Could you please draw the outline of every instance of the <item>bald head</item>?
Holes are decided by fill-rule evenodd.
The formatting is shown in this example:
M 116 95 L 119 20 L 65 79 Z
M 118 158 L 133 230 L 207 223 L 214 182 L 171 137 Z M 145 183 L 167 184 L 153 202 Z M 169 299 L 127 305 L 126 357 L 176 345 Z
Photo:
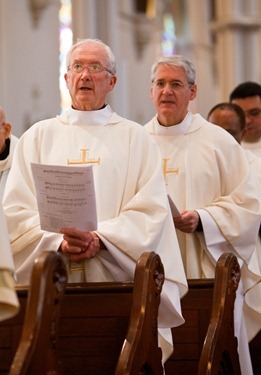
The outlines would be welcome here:
M 231 103 L 220 103 L 212 108 L 209 113 L 207 119 L 212 123 L 221 127 L 228 132 L 235 138 L 238 143 L 240 144 L 246 130 L 246 124 L 244 111 L 240 107 L 235 104 Z

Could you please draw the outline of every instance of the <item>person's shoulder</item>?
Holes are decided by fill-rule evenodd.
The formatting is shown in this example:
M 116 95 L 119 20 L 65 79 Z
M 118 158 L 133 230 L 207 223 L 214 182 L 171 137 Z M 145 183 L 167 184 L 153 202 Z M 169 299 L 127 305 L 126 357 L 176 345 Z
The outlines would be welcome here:
M 59 116 L 54 117 L 40 120 L 31 125 L 28 129 L 33 131 L 42 128 L 48 128 L 48 126 L 52 126 L 55 123 L 59 123 L 62 121 L 58 118 L 60 118 L 60 114 Z
M 34 123 L 31 125 L 29 125 L 28 129 L 24 132 L 18 140 L 17 143 L 24 141 L 27 139 L 30 140 L 38 138 L 36 137 L 40 137 L 45 133 L 51 131 L 53 131 L 53 127 L 55 123 L 59 124 L 59 120 L 57 120 L 57 117 L 53 117 L 55 118 L 44 119 Z
M 215 146 L 215 148 L 225 151 L 230 150 L 236 150 L 243 155 L 242 148 L 232 135 L 221 127 L 210 122 L 201 116 L 202 115 L 196 114 L 198 115 L 193 115 L 194 120 L 200 130 L 201 143 L 206 143 Z
M 10 138 L 11 142 L 16 143 L 18 143 L 16 142 L 20 139 L 18 137 L 13 134 L 11 134 Z
M 206 120 L 201 114 L 197 113 L 191 113 L 191 125 L 189 129 L 189 133 L 194 133 L 198 135 L 204 134 L 204 137 L 211 136 L 214 132 L 215 134 L 215 129 L 211 128 L 215 125 L 213 125 Z
M 10 139 L 10 143 L 12 148 L 14 148 L 16 145 L 19 139 L 19 138 L 12 134 L 11 133 Z
M 193 126 L 197 126 L 204 129 L 204 131 L 216 131 L 216 128 L 221 128 L 211 123 L 200 114 L 198 113 L 194 113 L 196 114 L 192 114 L 192 122 Z
M 151 119 L 146 123 L 145 122 L 144 128 L 148 130 L 149 129 L 153 126 L 154 119 L 156 119 L 156 116 L 155 116 Z
M 109 122 L 112 124 L 118 124 L 125 127 L 123 128 L 128 129 L 126 128 L 137 130 L 137 132 L 143 131 L 144 130 L 144 126 L 137 122 L 128 118 L 124 117 L 121 116 L 114 112 L 111 117 Z
M 252 163 L 261 167 L 261 157 L 256 154 L 250 150 L 246 149 L 243 149 L 246 156 L 249 162 L 249 163 L 253 164 Z
M 193 121 L 195 121 L 195 123 L 199 123 L 205 132 L 212 133 L 218 136 L 224 137 L 228 139 L 234 139 L 228 132 L 221 127 L 210 122 L 201 115 L 199 114 L 194 114 L 193 117 Z
M 112 123 L 120 123 L 124 122 L 124 123 L 129 125 L 131 126 L 135 126 L 140 125 L 135 121 L 126 117 L 124 117 L 120 115 L 115 112 L 113 112 L 110 118 L 109 122 Z

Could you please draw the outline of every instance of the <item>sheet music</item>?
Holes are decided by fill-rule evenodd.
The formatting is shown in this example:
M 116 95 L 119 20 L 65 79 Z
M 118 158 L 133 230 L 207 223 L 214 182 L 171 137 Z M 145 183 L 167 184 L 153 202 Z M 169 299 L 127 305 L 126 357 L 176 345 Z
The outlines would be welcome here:
M 65 166 L 47 165 L 31 163 L 31 166 L 35 184 L 38 208 L 40 217 L 40 224 L 42 229 L 47 231 L 59 233 L 61 227 L 74 228 L 84 231 L 91 231 L 97 229 L 97 222 L 96 203 L 93 176 L 93 171 L 92 166 Z
M 181 215 L 178 209 L 172 199 L 169 195 L 169 194 L 167 195 L 168 197 L 169 202 L 172 215 L 173 218 L 180 217 Z

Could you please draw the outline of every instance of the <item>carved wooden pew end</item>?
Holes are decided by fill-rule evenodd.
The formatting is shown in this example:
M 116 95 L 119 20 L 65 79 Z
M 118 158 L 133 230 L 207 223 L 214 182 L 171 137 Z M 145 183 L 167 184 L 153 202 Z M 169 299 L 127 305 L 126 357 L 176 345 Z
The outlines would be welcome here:
M 116 368 L 115 375 L 127 375 L 150 374 L 155 374 L 159 375 L 163 374 L 162 357 L 162 352 L 158 345 L 158 310 L 160 302 L 160 296 L 164 280 L 164 269 L 159 256 L 154 253 L 144 253 L 139 260 L 136 267 L 134 282 L 133 301 L 130 317 L 128 330 Z
M 237 346 L 237 339 L 234 334 L 234 306 L 236 295 L 236 291 L 238 287 L 240 279 L 240 268 L 236 257 L 231 253 L 224 253 L 219 259 L 216 266 L 215 281 L 213 297 L 213 302 L 210 321 L 200 358 L 198 371 L 198 375 L 232 374 L 237 375 L 241 374 Z
M 60 370 L 56 353 L 56 349 L 57 327 L 60 314 L 60 306 L 67 280 L 67 274 L 66 267 L 61 255 L 55 252 L 44 251 L 35 262 L 32 273 L 25 315 L 21 338 L 10 369 L 9 375 L 23 375 L 58 374 Z

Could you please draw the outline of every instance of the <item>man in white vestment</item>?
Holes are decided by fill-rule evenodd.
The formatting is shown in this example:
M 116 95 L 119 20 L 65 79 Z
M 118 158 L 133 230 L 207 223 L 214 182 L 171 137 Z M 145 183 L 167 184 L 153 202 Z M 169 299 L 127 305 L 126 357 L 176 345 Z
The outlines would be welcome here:
M 0 199 L 2 200 L 3 195 L 7 177 L 11 166 L 13 154 L 18 138 L 13 135 L 11 135 L 11 131 L 12 127 L 10 123 L 5 121 L 5 115 L 4 111 L 2 107 L 0 107 Z
M 246 119 L 246 126 L 247 128 L 242 141 L 241 144 L 243 148 L 250 150 L 261 158 L 261 85 L 256 82 L 248 81 L 242 83 L 235 87 L 231 93 L 229 98 L 230 102 L 234 103 L 238 105 L 242 108 L 245 113 Z
M 19 303 L 15 289 L 14 272 L 14 266 L 8 235 L 4 212 L 3 212 L 2 203 L 0 206 L 0 223 L 1 227 L 0 236 L 0 321 L 13 317 L 19 310 Z
M 173 349 L 170 327 L 177 326 L 184 322 L 181 312 L 180 299 L 187 291 L 187 284 L 181 256 L 168 203 L 161 165 L 161 157 L 158 147 L 141 125 L 123 118 L 115 113 L 106 102 L 107 94 L 113 90 L 117 80 L 115 58 L 110 48 L 99 40 L 88 39 L 77 42 L 68 53 L 65 80 L 72 99 L 72 106 L 62 115 L 35 124 L 20 138 L 14 156 L 12 168 L 7 182 L 4 203 L 18 283 L 28 283 L 34 259 L 44 250 L 59 251 L 66 256 L 69 266 L 69 278 L 70 282 L 91 281 L 120 281 L 133 280 L 136 262 L 144 251 L 154 251 L 160 255 L 165 271 L 165 278 L 159 311 L 160 342 L 163 352 L 163 362 L 167 359 Z M 81 231 L 76 228 L 61 228 L 61 234 L 46 232 L 40 228 L 35 188 L 31 170 L 31 162 L 54 165 L 69 165 L 92 164 L 93 169 L 98 221 L 97 231 L 87 232 Z
M 234 103 L 228 102 L 219 103 L 212 108 L 208 113 L 207 120 L 214 124 L 219 126 L 231 134 L 240 145 L 246 131 L 246 119 L 244 111 L 241 107 Z M 259 191 L 261 192 L 261 158 L 248 149 L 243 149 L 249 163 L 250 168 L 258 186 Z M 260 235 L 257 238 L 257 254 L 260 270 L 261 268 L 261 240 Z
M 228 102 L 222 102 L 224 103 L 219 103 L 212 108 L 208 113 L 207 120 L 214 124 L 219 126 L 225 130 L 232 135 L 239 144 L 241 144 L 245 134 L 247 130 L 245 114 L 241 107 L 234 103 Z M 249 162 L 250 167 L 258 185 L 258 188 L 261 192 L 261 158 L 248 149 L 243 148 L 244 152 Z
M 157 111 L 155 117 L 145 125 L 145 129 L 157 142 L 160 148 L 163 160 L 163 169 L 167 191 L 179 211 L 179 215 L 173 218 L 180 246 L 187 278 L 214 278 L 216 262 L 222 253 L 229 251 L 236 255 L 241 266 L 241 280 L 235 310 L 235 332 L 238 338 L 240 359 L 242 374 L 250 375 L 252 371 L 248 343 L 261 328 L 261 297 L 260 282 L 261 278 L 256 253 L 256 242 L 260 221 L 260 196 L 254 179 L 249 168 L 249 164 L 241 147 L 229 134 L 219 127 L 209 123 L 200 114 L 193 114 L 188 110 L 189 104 L 196 97 L 197 89 L 195 82 L 195 69 L 193 64 L 182 56 L 177 55 L 170 57 L 162 57 L 153 64 L 151 71 L 151 97 Z

